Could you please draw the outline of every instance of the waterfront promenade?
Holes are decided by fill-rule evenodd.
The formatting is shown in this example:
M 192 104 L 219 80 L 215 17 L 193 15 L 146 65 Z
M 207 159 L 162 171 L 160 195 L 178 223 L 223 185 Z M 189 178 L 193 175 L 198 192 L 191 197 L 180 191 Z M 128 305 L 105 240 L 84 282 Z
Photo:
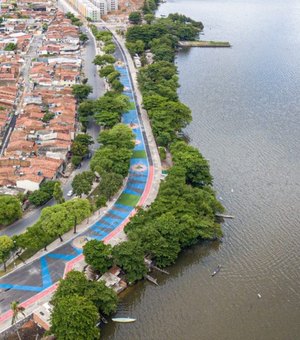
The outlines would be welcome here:
M 70 240 L 57 248 L 57 240 L 54 247 L 49 246 L 50 252 L 41 252 L 40 257 L 8 274 L 0 279 L 0 309 L 1 313 L 0 320 L 0 332 L 9 327 L 11 318 L 10 303 L 15 300 L 19 301 L 26 308 L 25 313 L 29 314 L 39 305 L 50 299 L 51 295 L 56 288 L 58 280 L 83 260 L 81 244 L 83 240 L 92 239 L 97 239 L 105 242 L 116 243 L 121 239 L 122 231 L 129 220 L 136 212 L 136 207 L 150 204 L 155 198 L 158 191 L 161 174 L 161 168 L 158 153 L 148 120 L 144 112 L 140 116 L 137 105 L 141 106 L 141 97 L 139 93 L 135 96 L 133 85 L 126 64 L 132 70 L 130 59 L 127 63 L 122 47 L 120 51 L 125 66 L 118 66 L 117 70 L 121 73 L 121 81 L 125 87 L 125 94 L 134 105 L 134 108 L 123 115 L 122 122 L 131 127 L 136 137 L 136 145 L 130 163 L 129 175 L 123 191 L 113 204 L 98 218 L 94 216 L 95 222 L 88 226 L 86 225 L 81 227 L 82 232 L 72 237 L 69 232 Z M 135 98 L 139 99 L 137 104 Z

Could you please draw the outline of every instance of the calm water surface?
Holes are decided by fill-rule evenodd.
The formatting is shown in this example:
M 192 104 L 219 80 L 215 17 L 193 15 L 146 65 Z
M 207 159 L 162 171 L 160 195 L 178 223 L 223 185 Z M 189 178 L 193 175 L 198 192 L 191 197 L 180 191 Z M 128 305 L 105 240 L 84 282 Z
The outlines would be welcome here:
M 147 283 L 139 283 L 121 302 L 118 314 L 137 317 L 137 322 L 129 325 L 110 324 L 102 331 L 103 339 L 181 339 L 270 339 L 295 340 L 300 338 L 300 137 L 300 0 L 175 0 L 162 5 L 158 13 L 180 12 L 202 21 L 205 26 L 203 39 L 213 40 L 228 40 L 234 46 L 230 49 L 191 49 L 180 52 L 177 59 L 180 75 L 180 97 L 193 111 L 193 122 L 188 130 L 193 145 L 199 148 L 210 161 L 216 192 L 228 211 L 237 217 L 223 225 L 224 237 L 222 244 L 206 244 L 187 250 L 170 270 L 170 276 L 158 276 L 160 287 L 155 287 Z M 223 265 L 221 272 L 213 278 L 209 275 L 219 263 Z

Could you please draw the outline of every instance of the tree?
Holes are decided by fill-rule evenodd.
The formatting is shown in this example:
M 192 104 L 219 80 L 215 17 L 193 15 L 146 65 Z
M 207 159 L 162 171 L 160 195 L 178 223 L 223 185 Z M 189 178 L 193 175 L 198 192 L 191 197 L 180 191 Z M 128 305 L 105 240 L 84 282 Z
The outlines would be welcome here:
M 86 146 L 87 147 L 93 144 L 94 144 L 93 138 L 90 135 L 86 134 L 78 134 L 77 136 L 76 134 L 76 138 L 75 136 L 74 142 L 79 143 L 82 145 Z
M 6 51 L 15 51 L 17 48 L 17 44 L 12 43 L 8 43 L 8 45 L 7 43 L 4 49 Z
M 171 145 L 171 151 L 173 158 L 174 164 L 182 167 L 186 169 L 186 180 L 187 184 L 191 184 L 192 186 L 201 187 L 205 185 L 211 185 L 213 180 L 209 169 L 209 165 L 207 161 L 201 154 L 199 150 L 189 145 L 182 141 L 175 143 Z
M 107 76 L 107 80 L 109 84 L 110 82 L 110 84 L 115 80 L 120 78 L 120 72 L 116 71 L 115 71 L 111 73 Z
M 94 101 L 92 100 L 85 100 L 79 104 L 77 111 L 79 116 L 79 120 L 85 130 L 87 129 L 89 120 L 89 117 L 93 115 L 94 103 Z
M 101 314 L 108 315 L 116 311 L 118 299 L 117 295 L 114 290 L 110 288 L 105 285 L 105 282 L 100 280 L 101 281 L 95 282 L 89 282 L 89 286 L 87 291 L 85 293 L 86 298 L 93 302 L 93 303 L 97 308 Z
M 72 296 L 84 296 L 88 286 L 88 282 L 84 274 L 84 273 L 75 270 L 71 270 L 73 271 L 68 272 L 65 278 L 60 280 L 59 283 L 58 287 L 53 296 L 51 300 L 51 302 L 54 306 L 58 304 L 62 299 Z
M 122 185 L 123 183 L 123 178 L 120 174 L 116 174 L 112 172 L 108 172 L 110 173 L 103 173 L 101 177 L 101 181 L 98 187 L 99 191 L 99 193 L 105 197 L 105 202 L 110 199 L 113 195 L 115 195 Z
M 144 20 L 145 20 L 147 24 L 151 24 L 151 23 L 155 18 L 155 16 L 153 14 L 149 13 L 144 15 Z
M 63 203 L 64 201 L 63 192 L 61 188 L 61 184 L 60 182 L 56 182 L 54 187 L 53 196 L 57 203 Z
M 142 19 L 141 12 L 131 12 L 129 16 L 129 19 L 130 23 L 135 24 L 140 24 Z
M 25 309 L 24 307 L 20 305 L 19 301 L 13 301 L 12 303 L 11 301 L 10 307 L 13 314 L 12 316 L 12 320 L 11 325 L 14 325 L 16 322 L 20 313 L 21 314 L 25 317 L 25 312 L 24 314 Z M 19 335 L 19 330 L 17 327 L 16 332 L 17 330 L 17 335 L 19 339 L 20 340 L 21 340 L 20 333 Z
M 110 65 L 106 65 L 108 66 L 104 66 L 99 72 L 100 77 L 105 78 L 103 77 L 107 77 L 110 73 L 115 72 L 115 70 L 114 66 Z
M 147 271 L 144 261 L 144 253 L 139 242 L 137 241 L 128 241 L 117 245 L 114 247 L 112 252 L 115 263 L 119 266 L 125 271 L 127 279 L 128 279 L 130 283 L 143 278 Z
M 105 55 L 98 55 L 94 58 L 93 62 L 95 65 L 102 66 L 108 64 L 114 64 L 116 60 L 112 55 L 108 54 L 103 54 Z
M 98 125 L 102 126 L 105 128 L 111 128 L 115 125 L 120 122 L 121 118 L 119 113 L 117 112 L 116 112 L 101 111 L 96 114 L 95 115 L 94 117 Z
M 92 93 L 93 90 L 91 86 L 86 84 L 77 84 L 72 86 L 72 92 L 75 97 L 79 102 L 87 98 L 90 93 Z
M 107 44 L 103 49 L 103 50 L 106 54 L 110 54 L 114 53 L 116 48 L 115 44 L 111 43 L 109 44 Z
M 92 268 L 98 271 L 102 274 L 103 274 L 111 267 L 113 263 L 111 255 L 111 246 L 105 244 L 101 241 L 95 240 L 91 240 L 86 243 L 83 249 L 83 254 L 85 258 L 86 263 L 92 266 Z
M 71 149 L 72 155 L 75 156 L 80 156 L 81 158 L 81 159 L 86 155 L 88 154 L 88 146 L 85 145 L 79 142 L 74 141 L 72 144 Z
M 84 220 L 86 218 L 90 216 L 91 212 L 91 206 L 88 200 L 86 199 L 81 199 L 75 198 L 65 203 L 66 209 L 70 212 L 73 219 L 74 233 L 76 233 L 76 228 L 77 224 Z
M 124 85 L 119 81 L 121 80 L 116 79 L 112 81 L 111 86 L 114 91 L 118 93 L 122 93 L 124 90 Z
M 131 55 L 138 54 L 140 54 L 144 52 L 145 48 L 145 43 L 141 40 L 137 40 L 134 42 L 126 42 L 126 46 Z
M 65 279 L 61 279 L 59 283 L 58 287 L 51 301 L 51 303 L 55 306 L 59 304 L 61 300 L 72 296 L 85 297 L 95 305 L 100 313 L 108 315 L 116 310 L 117 302 L 117 296 L 115 292 L 110 288 L 106 287 L 104 281 L 88 281 L 83 273 L 78 271 L 73 270 L 66 274 Z
M 43 122 L 46 123 L 47 123 L 55 117 L 55 114 L 50 112 L 46 112 L 42 119 Z
M 39 221 L 32 226 L 28 228 L 27 228 L 26 232 L 23 233 L 14 237 L 15 243 L 18 248 L 27 249 L 37 251 L 43 248 L 44 248 L 45 252 L 47 249 L 47 245 L 51 243 L 54 239 L 54 237 L 49 235 L 44 229 L 42 224 L 39 219 Z
M 97 309 L 93 303 L 84 297 L 75 295 L 60 299 L 60 301 L 55 305 L 51 315 L 51 327 L 50 331 L 59 339 L 71 340 L 78 339 L 83 339 L 90 340 L 99 339 L 99 330 L 96 326 L 99 316 Z
M 93 172 L 89 171 L 86 171 L 76 175 L 73 180 L 71 186 L 72 184 L 73 192 L 77 195 L 81 197 L 83 193 L 84 194 L 88 195 L 92 188 L 93 180 L 94 180 L 94 176 Z
M 12 196 L 0 195 L 0 225 L 6 225 L 10 224 L 21 217 L 22 215 L 22 210 L 20 202 L 17 198 Z
M 69 212 L 65 205 L 61 204 L 59 205 L 55 205 L 51 207 L 47 207 L 43 209 L 41 213 L 40 222 L 44 230 L 49 237 L 54 238 L 60 237 L 61 242 L 63 242 L 62 235 L 71 229 L 73 225 L 73 217 Z
M 76 168 L 77 167 L 81 164 L 82 158 L 83 157 L 79 156 L 74 155 L 73 157 L 72 155 L 71 161 L 72 165 Z
M 126 148 L 118 148 L 114 146 L 110 147 L 103 147 L 97 150 L 94 154 L 92 160 L 91 158 L 90 166 L 93 171 L 97 171 L 101 176 L 106 172 L 113 172 L 121 175 L 124 177 L 126 177 L 128 173 L 132 151 Z
M 13 312 L 11 325 L 15 324 L 20 313 L 21 314 L 25 317 L 25 312 L 24 314 L 25 309 L 24 307 L 20 305 L 19 301 L 13 301 L 12 303 L 11 301 L 10 307 L 12 311 Z
M 135 143 L 134 142 L 134 135 L 131 129 L 127 125 L 123 124 L 118 124 L 111 128 L 112 129 L 102 131 L 99 136 L 98 141 L 104 146 L 114 146 L 118 148 L 126 148 L 130 150 L 134 148 Z
M 0 236 L 0 260 L 2 264 L 3 262 L 4 267 L 4 271 L 6 271 L 6 261 L 9 257 L 11 252 L 14 247 L 14 244 L 12 239 L 6 235 L 2 235 L 4 236 Z
M 41 184 L 40 189 L 35 191 L 29 195 L 29 201 L 36 206 L 40 206 L 44 204 L 52 198 L 53 196 L 54 187 L 57 182 L 58 181 L 48 181 Z
M 83 43 L 84 43 L 89 40 L 88 36 L 84 33 L 80 33 L 79 36 L 79 40 Z
M 95 101 L 94 111 L 97 115 L 97 113 L 102 111 L 113 112 L 118 112 L 120 115 L 125 112 L 129 110 L 130 106 L 130 103 L 128 97 L 124 95 L 115 93 L 111 91 L 105 93 L 105 95 L 99 98 Z

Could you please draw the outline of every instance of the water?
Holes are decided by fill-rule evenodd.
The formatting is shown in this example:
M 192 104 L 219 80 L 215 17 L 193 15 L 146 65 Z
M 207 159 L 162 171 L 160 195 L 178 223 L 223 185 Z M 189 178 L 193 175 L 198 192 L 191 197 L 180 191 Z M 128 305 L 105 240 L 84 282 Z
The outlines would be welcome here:
M 180 12 L 202 21 L 205 26 L 203 40 L 228 40 L 234 46 L 230 49 L 192 49 L 180 52 L 176 61 L 179 69 L 181 87 L 179 91 L 180 99 L 193 110 L 193 122 L 187 130 L 193 142 L 210 161 L 216 192 L 228 211 L 237 217 L 223 225 L 224 236 L 222 244 L 206 244 L 197 246 L 184 253 L 170 270 L 170 276 L 158 276 L 159 288 L 147 283 L 140 283 L 127 293 L 120 306 L 119 314 L 137 317 L 137 322 L 129 325 L 110 324 L 102 331 L 103 339 L 145 339 L 149 340 L 182 339 L 247 339 L 281 339 L 300 339 L 300 201 L 300 18 L 300 2 L 295 0 L 174 0 L 162 5 L 158 13 Z M 213 278 L 209 275 L 219 263 L 223 265 L 221 272 Z

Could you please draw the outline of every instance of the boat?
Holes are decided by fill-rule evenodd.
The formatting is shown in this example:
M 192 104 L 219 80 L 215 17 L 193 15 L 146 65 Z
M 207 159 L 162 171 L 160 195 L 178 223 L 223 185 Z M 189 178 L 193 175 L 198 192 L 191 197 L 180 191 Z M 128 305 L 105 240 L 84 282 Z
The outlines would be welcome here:
M 212 277 L 216 275 L 220 270 L 222 266 L 220 265 L 218 265 L 218 266 L 211 275 Z
M 136 320 L 135 318 L 125 317 L 120 317 L 118 318 L 112 318 L 112 321 L 117 322 L 126 323 L 135 322 Z

